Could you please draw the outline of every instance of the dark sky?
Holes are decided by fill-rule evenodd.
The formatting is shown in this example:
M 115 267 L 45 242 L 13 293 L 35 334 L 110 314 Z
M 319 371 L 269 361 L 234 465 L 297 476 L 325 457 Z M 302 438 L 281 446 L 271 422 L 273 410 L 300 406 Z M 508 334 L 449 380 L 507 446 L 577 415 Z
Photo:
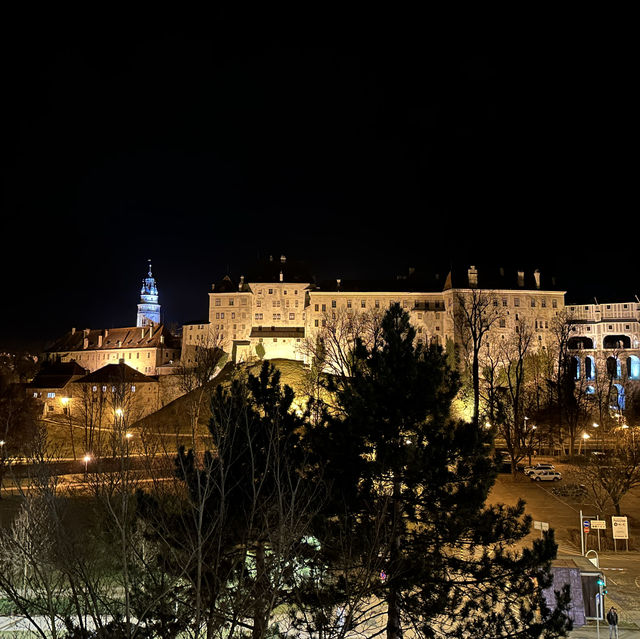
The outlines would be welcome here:
M 206 317 L 209 285 L 228 271 L 238 276 L 256 256 L 282 253 L 307 261 L 318 277 L 392 276 L 418 264 L 438 270 L 451 261 L 519 266 L 556 272 L 574 296 L 624 296 L 638 291 L 637 123 L 637 56 L 617 40 L 557 34 L 551 37 L 469 37 L 466 31 L 431 23 L 417 29 L 410 15 L 386 26 L 332 29 L 332 16 L 304 16 L 304 29 L 290 16 L 254 15 L 251 24 L 227 12 L 198 25 L 198 18 L 156 30 L 94 22 L 92 29 L 17 25 L 4 41 L 4 66 L 3 220 L 1 345 L 49 339 L 71 328 L 134 325 L 139 289 L 148 258 L 152 258 L 166 321 L 182 322 Z

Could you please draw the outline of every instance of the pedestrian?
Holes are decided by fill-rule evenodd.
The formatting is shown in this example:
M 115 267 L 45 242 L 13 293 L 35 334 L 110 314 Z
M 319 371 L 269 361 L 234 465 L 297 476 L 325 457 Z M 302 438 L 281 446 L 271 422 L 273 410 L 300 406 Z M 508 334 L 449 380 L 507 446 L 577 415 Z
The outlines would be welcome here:
M 612 638 L 618 639 L 618 615 L 616 609 L 612 606 L 606 615 L 606 619 L 609 624 L 609 631 L 610 629 L 609 639 L 614 639 Z

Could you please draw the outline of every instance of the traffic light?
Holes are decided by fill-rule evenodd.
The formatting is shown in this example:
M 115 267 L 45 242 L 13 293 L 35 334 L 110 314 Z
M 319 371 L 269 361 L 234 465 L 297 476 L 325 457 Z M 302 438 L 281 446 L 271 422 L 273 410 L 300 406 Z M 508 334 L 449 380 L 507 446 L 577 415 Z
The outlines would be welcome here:
M 607 594 L 607 591 L 605 581 L 601 578 L 597 580 L 597 584 L 601 590 L 602 594 Z

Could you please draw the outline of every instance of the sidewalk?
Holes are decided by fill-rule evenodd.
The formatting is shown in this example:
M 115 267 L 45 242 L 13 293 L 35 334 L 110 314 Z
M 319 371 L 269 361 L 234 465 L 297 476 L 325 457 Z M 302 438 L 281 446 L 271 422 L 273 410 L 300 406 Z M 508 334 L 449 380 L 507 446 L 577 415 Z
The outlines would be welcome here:
M 572 639 L 594 639 L 598 636 L 596 626 L 595 625 L 584 626 L 581 628 L 571 631 L 568 636 Z M 619 639 L 640 639 L 640 629 L 620 628 L 619 626 Z M 609 629 L 608 624 L 600 624 L 600 639 L 609 639 Z

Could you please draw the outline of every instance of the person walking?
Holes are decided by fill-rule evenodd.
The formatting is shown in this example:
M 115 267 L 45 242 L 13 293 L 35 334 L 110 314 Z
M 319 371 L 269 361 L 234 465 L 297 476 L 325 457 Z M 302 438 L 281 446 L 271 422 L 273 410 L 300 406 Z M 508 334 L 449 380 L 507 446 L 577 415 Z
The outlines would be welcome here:
M 609 635 L 609 639 L 618 639 L 618 615 L 615 607 L 611 607 L 606 616 L 606 619 L 609 625 L 610 634 Z

